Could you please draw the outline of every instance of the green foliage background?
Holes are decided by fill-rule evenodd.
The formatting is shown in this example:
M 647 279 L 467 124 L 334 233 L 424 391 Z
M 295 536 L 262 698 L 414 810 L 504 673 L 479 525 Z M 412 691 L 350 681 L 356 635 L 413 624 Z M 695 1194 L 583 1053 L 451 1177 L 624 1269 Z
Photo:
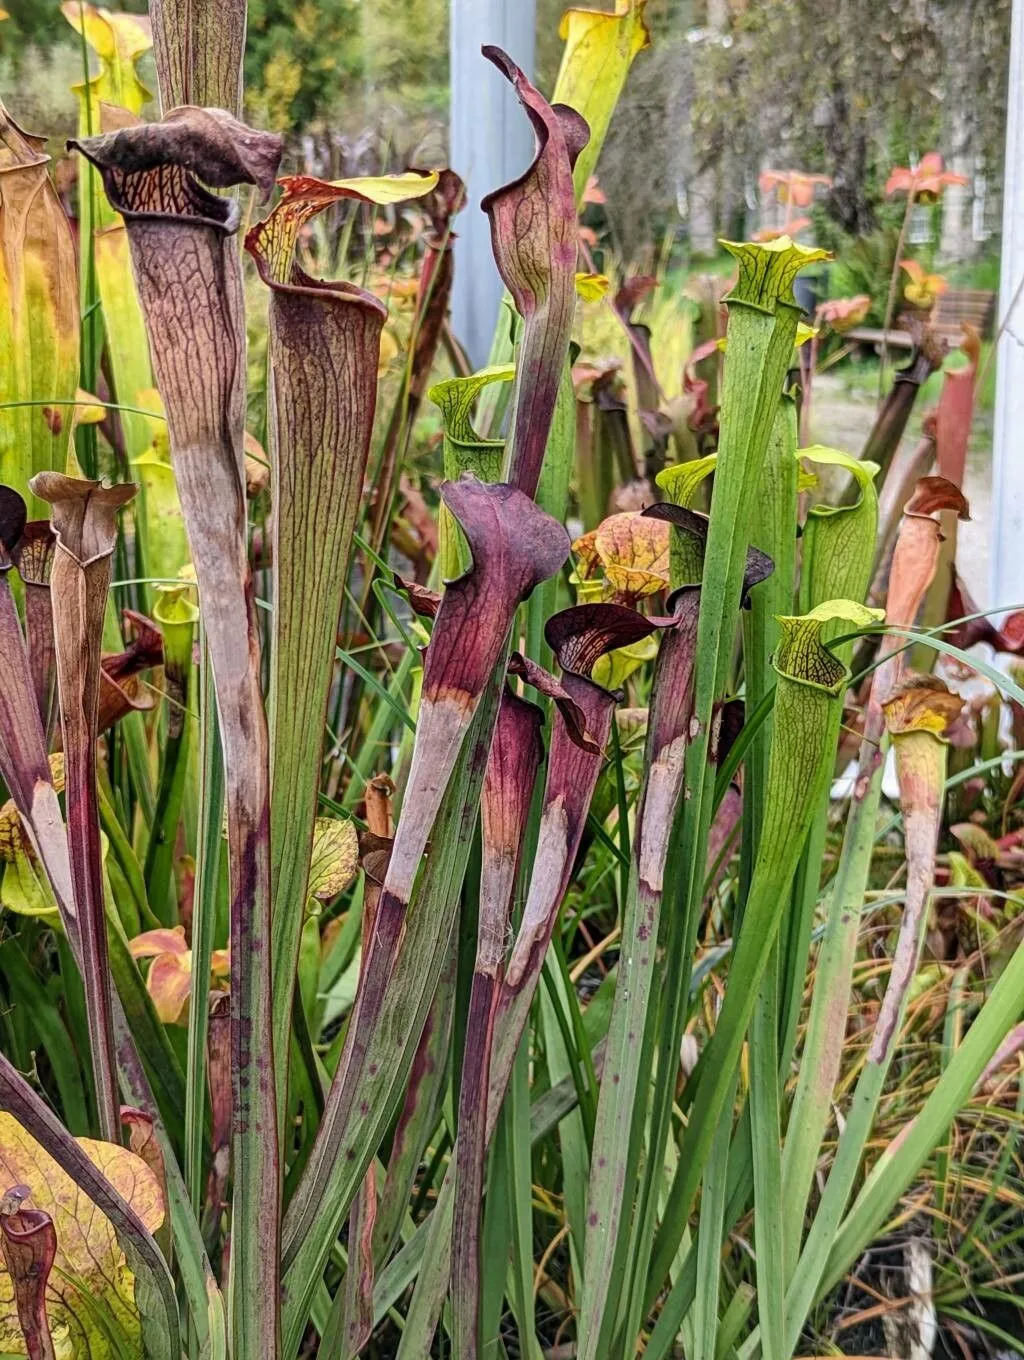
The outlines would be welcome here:
M 447 106 L 448 50 L 446 0 L 420 0 L 414 5 L 402 0 L 378 0 L 370 6 L 346 0 L 250 0 L 245 82 L 251 111 L 276 130 L 293 131 L 323 124 L 350 125 L 354 114 L 368 113 L 372 102 L 398 103 L 412 113 L 443 116 Z

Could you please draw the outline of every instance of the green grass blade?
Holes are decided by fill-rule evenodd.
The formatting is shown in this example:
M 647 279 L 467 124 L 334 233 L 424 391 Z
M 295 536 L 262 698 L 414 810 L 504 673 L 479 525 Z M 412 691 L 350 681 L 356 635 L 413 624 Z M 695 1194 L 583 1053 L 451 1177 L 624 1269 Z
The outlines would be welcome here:
M 754 1237 L 756 1257 L 757 1304 L 763 1360 L 790 1360 L 785 1347 L 785 1254 L 780 1248 L 783 1238 L 783 1199 L 782 1190 L 778 1024 L 779 1016 L 778 953 L 777 949 L 767 966 L 753 1014 L 749 1043 L 750 1077 L 751 1146 L 754 1181 Z
M 845 1042 L 845 1028 L 864 894 L 870 869 L 881 790 L 882 765 L 876 767 L 863 795 L 851 800 L 838 870 L 832 883 L 825 933 L 818 956 L 811 1008 L 801 1057 L 799 1078 L 790 1113 L 782 1166 L 782 1200 L 786 1210 L 782 1241 L 789 1279 L 795 1270 L 815 1167 L 831 1113 L 831 1100 Z
M 398 1238 L 418 1169 L 432 1134 L 437 1130 L 441 1103 L 448 1076 L 448 1055 L 451 1032 L 456 974 L 456 957 L 453 949 L 443 970 L 419 1041 L 403 1103 L 392 1141 L 384 1182 L 380 1195 L 374 1232 L 374 1252 L 378 1267 L 387 1260 Z
M 902 1022 L 907 999 L 904 994 L 899 1010 L 896 1030 L 881 1061 L 867 1061 L 862 1069 L 831 1166 L 828 1179 L 787 1292 L 787 1334 L 790 1344 L 795 1347 L 813 1300 L 825 1289 L 824 1276 L 833 1252 L 841 1221 L 855 1183 L 896 1046 L 896 1035 Z M 927 913 L 922 913 L 914 946 L 918 960 L 924 940 Z
M 728 1182 L 727 1178 L 736 1088 L 739 1075 L 733 1078 L 731 1091 L 716 1131 L 704 1178 L 695 1251 L 696 1285 L 690 1322 L 693 1340 L 693 1360 L 715 1360 L 719 1330 L 719 1303 L 723 1230 Z
M 510 1299 L 518 1330 L 521 1354 L 529 1360 L 543 1360 L 536 1332 L 533 1287 L 533 1245 L 532 1166 L 529 1121 L 529 1055 L 524 1043 L 517 1056 L 501 1116 L 505 1126 L 504 1158 L 510 1216 L 511 1257 L 509 1267 Z M 488 1335 L 486 1331 L 481 1338 L 487 1349 Z M 488 1291 L 484 1281 L 483 1291 L 485 1298 Z
M 337 1134 L 323 1194 L 318 1193 L 313 1224 L 299 1236 L 285 1227 L 285 1350 L 286 1358 L 297 1353 L 313 1289 L 355 1192 L 403 1090 L 427 1013 L 445 960 L 476 821 L 480 790 L 500 691 L 495 683 L 484 695 L 460 755 L 433 832 L 434 852 L 423 869 L 408 916 L 405 940 L 388 985 L 378 1028 L 365 1038 L 365 1059 L 355 1077 L 351 1098 L 345 1101 L 346 1121 Z
M 1024 1011 L 1024 944 L 1018 946 L 929 1097 L 901 1137 L 887 1147 L 873 1167 L 852 1208 L 842 1222 L 832 1244 L 824 1270 L 820 1293 L 832 1288 L 884 1224 L 886 1218 L 941 1141 L 1004 1038 Z
M 18 939 L 10 938 L 0 944 L 0 967 L 14 1005 L 22 1010 L 30 1020 L 32 1031 L 47 1055 L 60 1099 L 63 1120 L 71 1133 L 86 1137 L 89 1132 L 89 1117 L 81 1068 L 68 1032 L 49 994 L 42 987 L 19 946 Z
M 225 787 L 212 673 L 205 645 L 201 643 L 200 684 L 202 695 L 200 731 L 201 768 L 200 785 L 200 822 L 192 923 L 192 997 L 188 1023 L 185 1121 L 184 1175 L 192 1210 L 197 1216 L 202 1210 L 205 1187 L 203 1152 L 207 1123 L 206 1077 L 210 962 L 216 938 L 223 852 L 222 829 Z

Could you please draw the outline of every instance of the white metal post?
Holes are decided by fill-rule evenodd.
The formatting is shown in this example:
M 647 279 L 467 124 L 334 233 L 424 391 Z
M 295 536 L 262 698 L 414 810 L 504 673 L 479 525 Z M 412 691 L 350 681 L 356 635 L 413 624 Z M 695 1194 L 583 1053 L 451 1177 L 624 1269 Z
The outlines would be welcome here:
M 486 363 L 503 290 L 491 255 L 489 223 L 479 204 L 485 194 L 514 178 L 530 163 L 534 134 L 506 79 L 481 54 L 481 46 L 488 43 L 503 47 L 532 79 L 535 54 L 536 0 L 450 0 L 450 115 L 451 165 L 467 181 L 467 206 L 456 220 L 455 271 L 452 304 L 453 329 L 476 368 Z
M 1024 299 L 1020 298 L 1024 269 L 1024 0 L 1013 0 L 1007 103 L 999 318 L 1004 327 L 998 350 L 993 456 L 991 583 L 990 606 L 1024 605 Z

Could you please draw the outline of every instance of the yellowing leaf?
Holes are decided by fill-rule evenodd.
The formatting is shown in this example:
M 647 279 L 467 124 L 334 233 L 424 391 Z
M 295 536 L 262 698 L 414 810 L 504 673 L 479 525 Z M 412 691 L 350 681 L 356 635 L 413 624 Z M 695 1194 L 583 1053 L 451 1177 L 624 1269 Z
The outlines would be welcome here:
M 963 700 L 949 689 L 940 678 L 928 675 L 909 676 L 883 705 L 887 726 L 893 737 L 922 730 L 940 738 L 960 715 L 963 708 Z
M 592 588 L 580 593 L 589 598 L 613 598 L 626 603 L 632 603 L 666 588 L 669 580 L 670 529 L 666 522 L 629 511 L 607 517 L 597 528 L 576 540 L 572 547 L 577 559 L 577 581 L 588 584 L 603 578 L 604 588 L 599 594 Z
M 105 418 L 106 411 L 103 405 L 90 393 L 81 388 L 77 388 L 75 396 L 76 405 L 73 409 L 73 424 L 98 424 Z
M 799 348 L 814 338 L 819 334 L 819 329 L 804 322 L 798 322 L 795 344 L 795 348 Z
M 152 38 L 148 21 L 140 17 L 125 13 L 112 13 L 105 8 L 77 0 L 67 0 L 61 6 L 62 14 L 76 31 L 84 37 L 103 62 L 132 61 L 151 48 Z
M 134 1277 L 127 1266 L 111 1223 L 39 1144 L 7 1112 L 0 1112 L 0 1182 L 5 1188 L 21 1184 L 31 1191 L 26 1204 L 50 1214 L 56 1233 L 57 1253 L 45 1296 L 52 1332 L 66 1336 L 66 1353 L 78 1360 L 114 1360 L 122 1354 L 143 1355 L 140 1319 L 135 1300 Z M 163 1223 L 165 1208 L 157 1177 L 139 1156 L 116 1145 L 81 1138 L 79 1145 L 152 1233 Z M 26 1351 L 14 1304 L 12 1282 L 0 1258 L 0 1352 L 25 1356 Z M 121 1351 L 114 1348 L 99 1319 L 105 1312 L 124 1336 Z
M 588 582 L 601 575 L 603 565 L 597 549 L 597 528 L 583 535 L 573 542 L 572 549 L 577 561 L 576 570 L 576 577 L 579 582 Z
M 634 58 L 650 41 L 643 14 L 647 0 L 617 0 L 614 12 L 572 6 L 563 16 L 559 30 L 565 46 L 552 101 L 572 107 L 586 119 L 590 130 L 589 142 L 578 158 L 574 172 L 574 184 L 578 203 L 582 199 L 597 163 L 610 121 Z
M 72 86 L 79 102 L 78 132 L 82 137 L 101 130 L 112 131 L 111 111 L 118 127 L 127 121 L 136 121 L 151 93 L 138 77 L 135 64 L 151 44 L 148 21 L 132 15 L 112 13 L 101 7 L 75 0 L 67 0 L 61 7 L 65 18 L 100 58 L 99 72 Z M 121 222 L 103 190 L 94 166 L 82 164 L 79 168 L 79 233 L 83 244 L 98 239 L 102 230 Z M 121 290 L 132 291 L 131 274 L 129 270 L 117 284 Z M 105 317 L 109 306 L 102 279 L 98 277 Z M 119 350 L 122 341 L 108 320 L 108 328 L 114 338 L 115 350 Z M 148 352 L 144 350 L 138 359 L 148 363 Z M 130 398 L 122 394 L 122 400 L 130 403 Z
M 53 401 L 53 405 L 12 406 L 0 418 L 0 481 L 11 486 L 28 500 L 29 519 L 48 517 L 48 509 L 28 492 L 28 480 L 38 471 L 63 467 L 71 433 L 73 407 L 63 404 L 74 398 L 79 374 L 79 324 L 76 250 L 67 219 L 48 174 L 49 158 L 44 151 L 44 140 L 23 132 L 0 103 L 0 381 L 0 403 Z
M 66 20 L 86 41 L 100 59 L 101 67 L 99 74 L 89 80 L 88 87 L 81 85 L 75 87 L 81 98 L 91 96 L 94 106 L 93 128 L 99 128 L 99 102 L 117 105 L 138 116 L 151 95 L 137 75 L 136 64 L 139 58 L 153 46 L 149 22 L 139 16 L 123 13 L 113 13 L 103 7 L 75 0 L 67 0 L 60 8 Z
M 103 310 L 105 337 L 118 402 L 129 407 L 150 406 L 149 393 L 159 401 L 152 389 L 153 380 L 147 336 L 136 292 L 130 258 L 126 228 L 120 216 L 97 230 L 93 238 L 96 278 Z M 129 460 L 142 455 L 152 442 L 151 421 L 145 416 L 124 409 L 119 414 Z M 143 527 L 145 531 L 145 507 L 143 503 Z M 144 535 L 144 545 L 148 550 L 148 540 Z M 139 399 L 146 393 L 147 401 Z
M 588 302 L 600 301 L 606 294 L 610 286 L 610 281 L 607 275 L 596 273 L 589 273 L 577 272 L 575 276 L 575 288 L 578 296 Z
M 358 870 L 359 860 L 358 840 L 355 826 L 350 821 L 330 818 L 319 818 L 315 821 L 313 846 L 308 885 L 308 896 L 325 902 L 331 900 L 352 883 Z
M 158 389 L 154 388 L 140 390 L 136 395 L 135 404 L 151 414 L 147 417 L 151 440 L 155 441 L 162 436 L 167 439 L 167 425 L 163 402 Z
M 246 238 L 246 248 L 252 253 L 265 277 L 284 281 L 289 275 L 298 233 L 304 224 L 328 206 L 343 199 L 352 199 L 378 205 L 386 205 L 421 197 L 436 187 L 439 179 L 438 172 L 407 172 L 403 174 L 328 181 L 309 176 L 287 176 L 279 179 L 284 194 L 268 217 L 251 229 Z
M 12 913 L 41 920 L 56 926 L 59 921 L 59 912 L 48 881 L 44 872 L 30 856 L 26 844 L 15 850 L 11 861 L 6 864 L 0 889 L 0 905 Z
M 607 582 L 617 592 L 640 598 L 654 593 L 668 585 L 670 526 L 665 522 L 633 512 L 625 512 L 607 518 L 596 530 L 596 549 L 603 563 Z
M 189 561 L 190 553 L 172 466 L 170 461 L 165 422 L 154 417 L 150 423 L 155 431 L 150 448 L 133 460 L 132 466 L 142 489 L 141 512 L 144 521 L 147 574 L 155 578 L 176 579 Z M 143 392 L 140 404 L 150 406 Z
M 342 179 L 328 182 L 329 187 L 337 192 L 336 197 L 348 196 L 381 206 L 393 204 L 424 196 L 437 186 L 440 175 L 435 171 L 426 172 L 410 171 L 398 174 Z
M 652 635 L 636 643 L 613 651 L 599 658 L 593 666 L 592 677 L 596 683 L 612 691 L 620 689 L 631 674 L 656 656 L 658 645 L 656 637 Z
M 656 475 L 656 483 L 665 492 L 667 499 L 674 504 L 687 509 L 694 508 L 697 491 L 702 483 L 715 469 L 717 462 L 717 454 L 711 454 L 704 457 L 668 466 Z
M 95 167 L 83 161 L 79 166 L 79 228 L 83 259 L 93 253 L 96 285 L 101 303 L 110 370 L 116 401 L 125 406 L 136 406 L 139 391 L 153 385 L 147 336 L 137 297 L 124 222 L 108 201 Z M 111 12 L 101 6 L 69 0 L 61 6 L 65 18 L 99 57 L 99 71 L 73 87 L 79 101 L 78 135 L 112 131 L 136 123 L 151 93 L 138 77 L 137 62 L 152 46 L 149 20 L 137 15 Z M 146 418 L 128 410 L 119 413 L 128 461 L 145 453 L 148 443 Z M 144 495 L 136 510 L 139 537 L 149 572 L 146 505 Z

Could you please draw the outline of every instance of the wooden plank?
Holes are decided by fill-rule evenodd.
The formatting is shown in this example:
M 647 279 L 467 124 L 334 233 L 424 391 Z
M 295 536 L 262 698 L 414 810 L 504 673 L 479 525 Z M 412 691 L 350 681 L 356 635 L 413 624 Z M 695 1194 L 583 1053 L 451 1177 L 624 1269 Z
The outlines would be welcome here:
M 988 290 L 950 290 L 938 299 L 933 322 L 939 329 L 958 327 L 964 323 L 970 323 L 983 337 L 990 337 L 993 329 L 996 306 L 996 294 Z
M 906 330 L 892 329 L 887 332 L 880 328 L 858 327 L 844 332 L 844 339 L 877 346 L 887 343 L 889 348 L 912 348 L 914 344 L 913 336 Z

